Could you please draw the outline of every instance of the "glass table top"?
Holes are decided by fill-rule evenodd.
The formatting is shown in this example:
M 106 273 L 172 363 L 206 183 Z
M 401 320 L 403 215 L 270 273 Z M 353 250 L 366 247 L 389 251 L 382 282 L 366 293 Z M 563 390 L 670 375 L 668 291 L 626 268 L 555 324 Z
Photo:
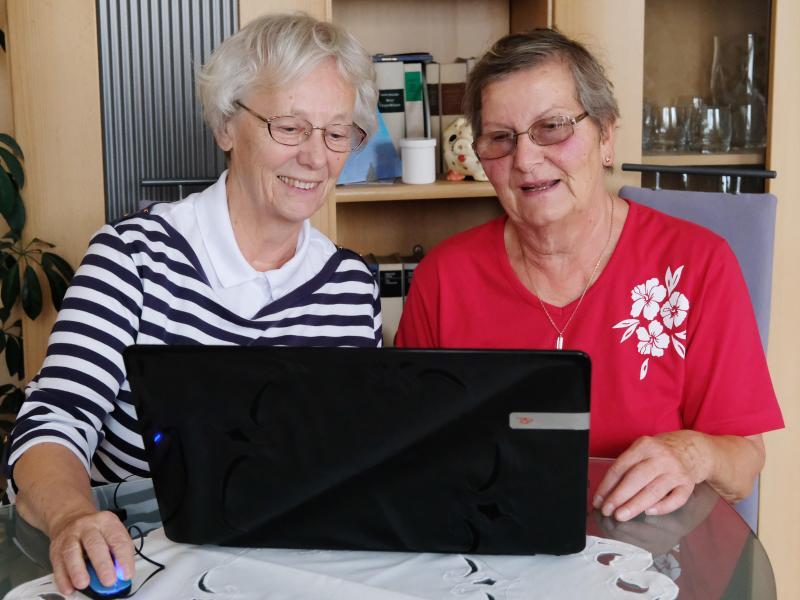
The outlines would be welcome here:
M 768 600 L 776 598 L 774 575 L 769 560 L 761 543 L 738 514 L 707 485 L 703 484 L 696 488 L 688 503 L 673 514 L 658 516 L 641 516 L 623 524 L 603 515 L 587 506 L 587 534 L 613 539 L 636 545 L 650 552 L 655 560 L 652 568 L 673 579 L 680 589 L 679 599 L 711 600 L 715 598 Z M 0 507 L 0 598 L 18 585 L 50 573 L 47 537 L 21 519 L 12 506 Z M 138 480 L 94 488 L 94 495 L 100 509 L 121 509 L 126 526 L 133 526 L 144 535 L 162 526 L 151 480 Z M 588 499 L 593 496 L 594 489 L 612 461 L 593 458 L 590 462 L 590 481 Z

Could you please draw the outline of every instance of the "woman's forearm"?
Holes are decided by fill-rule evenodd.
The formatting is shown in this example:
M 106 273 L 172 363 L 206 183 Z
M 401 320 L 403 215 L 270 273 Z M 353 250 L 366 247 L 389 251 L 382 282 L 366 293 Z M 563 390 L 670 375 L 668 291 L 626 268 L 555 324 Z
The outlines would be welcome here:
M 752 490 L 755 479 L 765 464 L 765 451 L 762 436 L 758 435 L 746 437 L 738 436 L 720 436 L 704 435 L 709 446 L 710 466 L 707 482 L 728 502 L 736 502 L 747 496 Z
M 98 511 L 92 499 L 89 479 L 82 463 L 73 453 L 62 445 L 51 443 L 44 443 L 29 448 L 14 466 L 14 479 L 18 489 L 16 502 L 19 513 L 27 522 L 41 530 L 52 538 L 54 533 L 66 523 L 81 515 L 89 514 Z

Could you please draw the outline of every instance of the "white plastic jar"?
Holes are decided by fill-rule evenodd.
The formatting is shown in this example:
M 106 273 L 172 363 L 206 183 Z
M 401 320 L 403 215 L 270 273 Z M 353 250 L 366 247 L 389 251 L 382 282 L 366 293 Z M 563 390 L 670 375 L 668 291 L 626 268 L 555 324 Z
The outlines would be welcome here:
M 402 170 L 402 182 L 409 184 L 423 184 L 434 183 L 436 176 L 435 169 L 436 165 L 435 154 L 436 138 L 403 138 L 398 141 L 401 150 Z

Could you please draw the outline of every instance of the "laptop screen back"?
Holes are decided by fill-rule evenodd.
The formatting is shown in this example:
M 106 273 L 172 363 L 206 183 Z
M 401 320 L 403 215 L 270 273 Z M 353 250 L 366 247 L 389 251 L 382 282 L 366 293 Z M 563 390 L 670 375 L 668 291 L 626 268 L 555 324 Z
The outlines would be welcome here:
M 126 351 L 125 360 L 165 531 L 173 541 L 244 546 L 502 554 L 571 553 L 584 548 L 587 482 L 590 368 L 588 357 L 578 352 L 175 346 L 133 346 Z

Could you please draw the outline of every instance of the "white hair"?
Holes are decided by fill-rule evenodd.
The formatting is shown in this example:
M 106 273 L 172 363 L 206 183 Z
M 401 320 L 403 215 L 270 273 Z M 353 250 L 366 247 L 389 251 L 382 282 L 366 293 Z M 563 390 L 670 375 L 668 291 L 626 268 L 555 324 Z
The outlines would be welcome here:
M 300 79 L 326 59 L 333 58 L 343 79 L 354 87 L 355 93 L 354 122 L 371 135 L 377 128 L 376 112 L 377 94 L 374 69 L 370 56 L 353 36 L 342 28 L 329 22 L 319 21 L 304 13 L 266 15 L 259 17 L 222 42 L 197 74 L 197 95 L 203 107 L 204 118 L 213 132 L 217 133 L 225 123 L 240 108 L 234 103 L 247 95 L 255 86 L 277 87 Z

